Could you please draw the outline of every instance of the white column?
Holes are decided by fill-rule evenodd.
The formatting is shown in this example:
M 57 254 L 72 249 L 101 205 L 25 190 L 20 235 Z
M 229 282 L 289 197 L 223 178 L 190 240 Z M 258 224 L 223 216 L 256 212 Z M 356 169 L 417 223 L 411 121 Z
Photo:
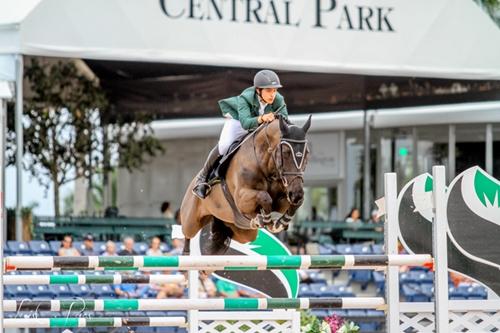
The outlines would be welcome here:
M 486 146 L 486 151 L 485 162 L 486 172 L 490 174 L 491 175 L 493 175 L 493 125 L 491 124 L 487 124 L 486 127 L 486 138 L 485 142 Z
M 391 255 L 398 254 L 398 246 L 397 242 L 398 238 L 397 201 L 397 177 L 396 173 L 386 173 L 384 176 L 386 215 L 385 216 L 384 229 L 385 251 L 387 255 Z M 388 309 L 387 311 L 386 328 L 389 333 L 400 333 L 399 320 L 400 315 L 399 304 L 399 267 L 395 266 L 387 266 L 386 281 L 386 300 Z
M 435 323 L 436 333 L 449 333 L 448 292 L 447 247 L 447 227 L 446 204 L 446 175 L 444 166 L 434 166 L 432 170 L 434 183 L 433 190 L 434 217 L 433 226 L 433 250 L 435 274 L 434 278 L 435 310 Z
M 6 222 L 4 214 L 4 195 L 3 190 L 4 186 L 3 182 L 4 180 L 5 164 L 4 160 L 5 152 L 4 142 L 5 133 L 5 129 L 3 125 L 6 115 L 6 105 L 4 101 L 0 95 L 0 171 L 0 237 L 0 263 L 3 263 L 3 256 L 4 234 L 4 225 Z M 0 332 L 4 332 L 3 317 L 3 302 L 4 296 L 3 279 L 3 268 L 0 271 Z
M 16 235 L 16 241 L 23 241 L 22 228 L 22 217 L 21 213 L 22 205 L 22 174 L 23 166 L 22 168 L 23 150 L 23 128 L 22 124 L 23 108 L 23 55 L 19 54 L 16 58 L 16 86 L 15 117 L 16 145 L 16 191 L 17 189 L 16 198 L 16 221 L 15 225 Z
M 455 164 L 456 158 L 456 129 L 455 125 L 449 125 L 448 132 L 449 130 L 448 147 L 448 179 L 450 182 L 455 178 L 456 172 L 456 162 Z

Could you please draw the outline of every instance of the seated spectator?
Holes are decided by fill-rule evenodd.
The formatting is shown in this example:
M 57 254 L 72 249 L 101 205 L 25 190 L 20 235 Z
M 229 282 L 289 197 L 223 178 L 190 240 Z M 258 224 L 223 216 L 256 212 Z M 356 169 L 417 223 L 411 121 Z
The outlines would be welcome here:
M 199 294 L 199 298 L 212 298 L 216 296 L 217 294 L 217 288 L 215 284 L 211 278 L 205 273 L 207 272 L 200 271 L 199 274 L 199 286 L 198 290 Z
M 370 223 L 377 224 L 381 222 L 380 217 L 378 215 L 378 210 L 372 210 L 370 219 L 369 219 L 368 223 Z
M 359 209 L 355 208 L 352 208 L 350 212 L 347 216 L 345 220 L 345 222 L 350 223 L 360 223 L 363 221 L 359 218 L 361 217 Z
M 116 244 L 112 241 L 107 241 L 105 247 L 106 248 L 104 252 L 103 251 L 102 256 L 116 256 L 118 255 L 116 251 Z
M 163 253 L 160 248 L 161 242 L 160 238 L 156 237 L 153 237 L 150 244 L 150 248 L 146 251 L 146 255 L 149 256 L 163 256 Z
M 133 238 L 129 237 L 126 237 L 123 241 L 124 249 L 119 252 L 118 255 L 123 256 L 127 256 L 138 255 L 136 251 L 134 249 L 134 242 Z
M 179 283 L 165 283 L 158 286 L 154 286 L 154 289 L 158 290 L 157 297 L 158 299 L 171 298 L 182 298 L 184 294 L 184 288 L 183 284 Z M 171 273 L 169 272 L 167 273 L 174 274 L 173 272 Z
M 147 294 L 150 288 L 149 285 L 127 284 L 116 284 L 118 285 L 113 285 L 114 290 L 118 297 L 121 298 L 144 298 Z
M 61 246 L 58 251 L 58 255 L 61 256 L 80 256 L 80 255 L 79 251 L 75 248 L 73 246 L 73 241 L 72 236 L 68 235 L 65 235 L 61 243 Z
M 83 247 L 81 251 L 83 256 L 93 256 L 98 255 L 98 254 L 94 247 L 94 237 L 90 234 L 88 234 L 84 237 L 83 242 Z
M 173 219 L 174 217 L 174 215 L 171 208 L 170 202 L 166 201 L 161 204 L 161 208 L 160 209 L 163 217 L 167 219 Z
M 177 238 L 173 238 L 172 241 L 172 248 L 167 254 L 171 256 L 176 256 L 181 255 L 183 254 L 184 244 L 184 239 Z

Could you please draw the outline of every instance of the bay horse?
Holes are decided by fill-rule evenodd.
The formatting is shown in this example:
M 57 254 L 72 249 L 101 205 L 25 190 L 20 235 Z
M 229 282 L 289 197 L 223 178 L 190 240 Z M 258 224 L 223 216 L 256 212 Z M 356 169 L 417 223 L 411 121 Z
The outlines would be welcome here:
M 209 249 L 210 254 L 222 254 L 228 249 L 231 238 L 241 243 L 247 243 L 256 239 L 259 228 L 263 227 L 274 233 L 286 230 L 297 209 L 303 204 L 303 176 L 308 159 L 308 148 L 306 135 L 311 123 L 311 115 L 302 127 L 296 126 L 279 115 L 273 122 L 260 125 L 257 129 L 246 137 L 228 163 L 220 183 L 213 185 L 209 195 L 204 200 L 197 197 L 191 192 L 195 179 L 188 186 L 181 205 L 180 214 L 182 229 L 185 236 L 184 254 L 189 254 L 190 240 L 206 225 L 212 221 Z M 278 212 L 281 217 L 273 217 L 272 212 Z

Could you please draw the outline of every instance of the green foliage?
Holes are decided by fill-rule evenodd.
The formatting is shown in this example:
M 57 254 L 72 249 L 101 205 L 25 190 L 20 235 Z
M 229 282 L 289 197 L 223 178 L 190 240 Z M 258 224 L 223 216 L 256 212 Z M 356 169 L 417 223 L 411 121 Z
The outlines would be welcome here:
M 351 322 L 347 322 L 336 332 L 339 333 L 356 333 L 360 332 L 360 327 L 355 324 L 356 323 Z
M 24 167 L 46 188 L 53 184 L 54 190 L 54 205 L 55 215 L 59 217 L 59 188 L 64 184 L 77 178 L 84 177 L 91 181 L 97 172 L 107 173 L 118 167 L 126 168 L 130 171 L 140 168 L 142 164 L 147 162 L 147 157 L 155 155 L 163 150 L 158 140 L 154 137 L 147 117 L 139 114 L 127 115 L 115 114 L 98 82 L 82 75 L 72 61 L 49 63 L 40 61 L 32 57 L 25 68 L 25 76 L 29 90 L 24 102 L 24 116 L 23 120 L 24 136 Z M 7 136 L 7 160 L 10 165 L 15 162 L 15 137 L 13 122 L 9 121 L 10 131 Z M 107 177 L 101 177 L 103 184 L 95 185 L 92 181 L 92 191 L 97 201 L 102 202 L 102 189 L 107 182 Z

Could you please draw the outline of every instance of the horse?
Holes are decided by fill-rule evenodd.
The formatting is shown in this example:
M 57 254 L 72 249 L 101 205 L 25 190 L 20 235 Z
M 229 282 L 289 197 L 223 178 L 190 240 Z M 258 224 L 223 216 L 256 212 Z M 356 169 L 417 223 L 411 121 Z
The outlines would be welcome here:
M 187 189 L 180 208 L 180 215 L 182 230 L 185 236 L 184 254 L 189 254 L 190 239 L 212 221 L 209 249 L 211 254 L 221 254 L 225 253 L 232 239 L 244 244 L 256 239 L 259 228 L 265 228 L 274 233 L 286 230 L 297 209 L 302 205 L 304 199 L 303 178 L 309 155 L 306 135 L 311 123 L 311 115 L 302 127 L 293 124 L 279 115 L 274 121 L 260 125 L 257 129 L 246 136 L 233 155 L 229 157 L 224 173 L 220 178 L 220 182 L 212 186 L 210 193 L 205 199 L 200 199 L 191 192 L 196 179 L 192 180 Z M 279 217 L 273 217 L 273 212 L 278 212 Z

